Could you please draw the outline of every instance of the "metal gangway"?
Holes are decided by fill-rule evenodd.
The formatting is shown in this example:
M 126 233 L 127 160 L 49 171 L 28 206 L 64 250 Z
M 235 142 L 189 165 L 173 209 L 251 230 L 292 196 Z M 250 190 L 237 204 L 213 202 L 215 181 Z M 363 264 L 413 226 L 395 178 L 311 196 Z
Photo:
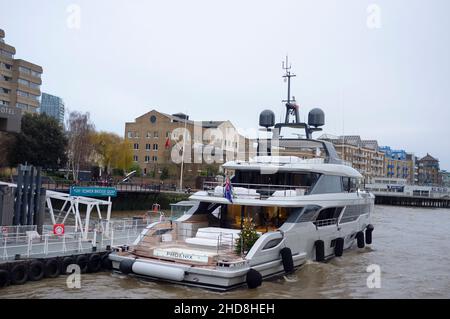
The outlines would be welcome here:
M 109 231 L 109 223 L 111 215 L 112 205 L 111 199 L 105 200 L 80 196 L 71 196 L 70 194 L 46 190 L 46 211 L 49 212 L 51 221 L 53 225 L 58 224 L 64 224 L 71 216 L 75 221 L 75 232 L 79 231 L 84 239 L 87 239 L 90 228 L 91 213 L 97 213 L 100 224 L 105 229 L 101 229 L 107 234 Z M 17 188 L 17 184 L 4 182 L 0 181 L 0 185 L 5 185 L 13 188 Z M 61 209 L 57 210 L 54 208 L 57 201 L 62 201 Z M 106 207 L 106 219 L 102 218 L 101 207 Z M 84 215 L 82 210 L 80 206 L 84 206 L 85 210 Z

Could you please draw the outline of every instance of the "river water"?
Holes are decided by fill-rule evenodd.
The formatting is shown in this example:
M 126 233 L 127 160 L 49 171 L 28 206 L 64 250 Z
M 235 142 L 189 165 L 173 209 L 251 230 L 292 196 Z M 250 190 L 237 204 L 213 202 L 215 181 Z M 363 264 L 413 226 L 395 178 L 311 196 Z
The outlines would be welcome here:
M 450 209 L 432 209 L 376 206 L 373 218 L 375 228 L 373 245 L 360 250 L 356 248 L 345 251 L 343 257 L 335 258 L 327 263 L 309 262 L 288 278 L 280 278 L 262 282 L 262 286 L 254 290 L 243 288 L 223 293 L 171 284 L 146 281 L 112 273 L 86 274 L 82 275 L 80 289 L 71 289 L 67 288 L 65 275 L 55 279 L 48 279 L 19 286 L 11 286 L 0 290 L 0 298 L 157 298 L 317 298 L 450 298 Z M 381 288 L 368 288 L 367 279 L 370 274 L 366 268 L 373 264 L 379 265 L 381 272 Z

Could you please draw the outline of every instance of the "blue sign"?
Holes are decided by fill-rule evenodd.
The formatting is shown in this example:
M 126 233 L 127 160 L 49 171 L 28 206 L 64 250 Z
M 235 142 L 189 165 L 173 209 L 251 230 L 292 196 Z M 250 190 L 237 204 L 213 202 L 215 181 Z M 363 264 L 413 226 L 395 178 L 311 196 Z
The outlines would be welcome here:
M 70 195 L 73 196 L 97 197 L 116 197 L 117 195 L 117 191 L 115 187 L 88 187 L 72 186 L 70 189 Z

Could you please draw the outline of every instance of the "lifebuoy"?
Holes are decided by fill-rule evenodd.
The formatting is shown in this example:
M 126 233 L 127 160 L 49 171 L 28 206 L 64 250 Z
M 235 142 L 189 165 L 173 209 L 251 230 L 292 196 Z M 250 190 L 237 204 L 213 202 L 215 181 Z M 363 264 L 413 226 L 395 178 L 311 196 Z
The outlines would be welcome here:
M 69 274 L 69 272 L 67 270 L 68 266 L 72 264 L 75 264 L 75 259 L 73 257 L 69 256 L 65 257 L 64 257 L 61 264 L 61 273 L 65 274 Z
M 262 276 L 259 272 L 254 269 L 251 269 L 247 272 L 246 277 L 246 282 L 249 289 L 254 289 L 262 285 Z
M 371 224 L 369 224 L 366 229 L 365 234 L 366 232 L 366 244 L 370 245 L 371 243 L 372 245 L 372 233 L 374 229 L 374 226 Z
M 30 262 L 28 273 L 28 277 L 30 281 L 37 281 L 41 280 L 44 276 L 44 272 L 45 266 L 44 268 L 44 263 L 38 260 L 37 260 Z
M 344 245 L 344 238 L 337 238 L 335 242 L 335 256 L 340 257 L 343 255 Z
M 0 288 L 2 288 L 8 286 L 10 282 L 10 275 L 8 271 L 3 269 L 0 269 Z
M 55 259 L 51 258 L 53 259 L 48 259 L 45 261 L 44 268 L 44 276 L 47 278 L 55 278 L 59 276 L 61 272 L 59 263 L 57 259 Z
M 316 261 L 318 262 L 323 262 L 325 259 L 325 250 L 324 241 L 322 240 L 318 240 L 316 241 L 315 242 Z
M 101 264 L 103 269 L 107 270 L 111 270 L 112 268 L 112 262 L 109 258 L 109 253 L 105 253 L 102 257 Z
M 27 268 L 24 263 L 20 263 L 13 266 L 10 273 L 10 279 L 11 283 L 15 285 L 19 285 L 23 284 L 27 281 L 28 277 L 28 273 Z
M 357 243 L 357 247 L 359 248 L 363 248 L 365 247 L 364 236 L 364 232 L 361 231 L 356 234 Z
M 89 273 L 93 273 L 98 272 L 101 268 L 102 264 L 102 260 L 99 254 L 92 254 L 89 256 L 88 263 L 88 271 Z
M 76 258 L 76 263 L 80 268 L 80 272 L 82 273 L 86 273 L 88 268 L 88 258 L 84 255 L 78 255 Z
M 290 273 L 294 271 L 294 264 L 291 249 L 287 247 L 284 247 L 280 252 L 282 260 L 283 267 L 285 272 L 288 273 Z

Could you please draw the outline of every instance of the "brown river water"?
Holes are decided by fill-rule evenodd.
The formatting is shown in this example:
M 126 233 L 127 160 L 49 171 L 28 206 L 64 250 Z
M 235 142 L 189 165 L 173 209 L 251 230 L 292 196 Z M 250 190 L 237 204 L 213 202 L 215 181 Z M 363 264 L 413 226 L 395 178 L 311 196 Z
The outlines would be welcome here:
M 67 288 L 65 275 L 55 279 L 48 279 L 19 286 L 11 286 L 0 290 L 0 298 L 130 298 L 307 298 L 450 298 L 450 209 L 432 209 L 376 206 L 373 218 L 375 228 L 373 245 L 360 250 L 356 248 L 345 251 L 343 257 L 336 258 L 326 263 L 309 262 L 293 275 L 263 282 L 262 286 L 253 290 L 241 288 L 228 292 L 216 292 L 166 283 L 145 281 L 114 273 L 82 274 L 80 290 Z M 381 288 L 368 288 L 366 282 L 369 274 L 366 269 L 371 264 L 379 265 L 381 270 Z

